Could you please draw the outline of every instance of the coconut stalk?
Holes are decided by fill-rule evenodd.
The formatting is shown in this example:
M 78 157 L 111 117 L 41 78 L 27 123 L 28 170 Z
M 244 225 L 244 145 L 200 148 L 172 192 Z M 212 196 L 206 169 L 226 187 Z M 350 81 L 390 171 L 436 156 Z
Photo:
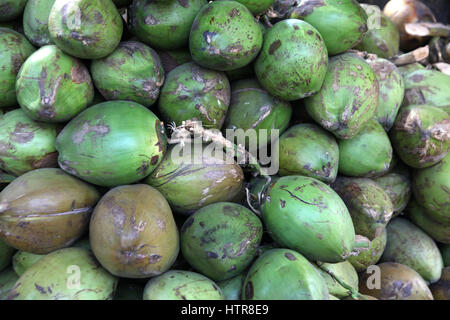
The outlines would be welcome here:
M 445 74 L 450 76 L 450 64 L 448 64 L 443 62 L 439 62 L 434 64 L 433 63 L 433 67 L 442 72 Z
M 273 26 L 273 25 L 270 21 L 269 17 L 266 15 L 264 15 L 264 22 L 268 28 L 272 28 Z
M 390 60 L 397 66 L 401 66 L 417 62 L 419 62 L 428 58 L 430 52 L 428 44 L 427 46 L 418 48 L 410 52 L 392 57 Z
M 435 37 L 433 36 L 442 37 L 450 37 L 450 26 L 439 23 L 420 22 L 416 23 L 411 23 L 405 24 L 405 32 L 412 36 L 425 37 Z
M 258 174 L 265 177 L 269 177 L 264 169 L 259 163 L 257 159 L 240 144 L 237 145 L 225 138 L 219 130 L 213 130 L 205 129 L 201 124 L 201 122 L 188 120 L 183 122 L 179 127 L 172 123 L 169 127 L 172 132 L 172 136 L 168 143 L 179 143 L 183 144 L 192 136 L 200 137 L 205 142 L 211 142 L 222 146 L 226 150 L 227 154 L 231 154 L 235 157 L 243 157 L 250 167 Z

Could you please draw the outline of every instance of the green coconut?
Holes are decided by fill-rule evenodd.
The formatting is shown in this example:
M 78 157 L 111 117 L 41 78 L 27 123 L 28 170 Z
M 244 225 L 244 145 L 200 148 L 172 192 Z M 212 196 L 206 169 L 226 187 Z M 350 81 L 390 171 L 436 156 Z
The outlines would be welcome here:
M 24 251 L 18 250 L 20 251 L 16 252 L 12 258 L 12 265 L 15 272 L 19 277 L 30 267 L 46 255 L 44 254 L 36 254 Z M 73 243 L 70 247 L 78 247 L 87 249 L 91 250 L 90 244 L 88 238 L 81 238 Z
M 56 0 L 50 12 L 48 23 L 51 40 L 60 48 L 66 52 L 76 57 L 84 59 L 97 59 L 102 58 L 110 54 L 118 45 L 122 37 L 123 27 L 122 19 L 114 3 L 110 0 Z
M 408 175 L 402 174 L 396 172 L 392 172 L 380 177 L 372 179 L 387 193 L 390 198 L 394 208 L 394 215 L 397 215 L 403 212 L 408 203 L 410 199 L 411 193 L 411 181 Z
M 380 58 L 374 58 L 366 60 L 373 70 L 374 70 L 379 87 L 379 91 L 378 106 L 376 111 L 375 118 L 384 128 L 388 132 L 393 125 L 403 100 L 405 90 L 403 77 L 397 67 L 393 63 L 388 60 Z
M 343 0 L 339 1 L 331 0 L 305 0 L 300 2 L 298 6 L 294 7 L 289 16 L 290 18 L 301 19 L 313 25 L 320 33 L 324 40 L 330 55 L 336 55 L 344 52 L 358 44 L 361 40 L 368 29 L 367 22 L 367 15 L 364 10 L 357 1 L 351 0 Z
M 160 163 L 166 149 L 166 136 L 160 121 L 153 112 L 143 106 L 131 101 L 111 101 L 98 104 L 87 109 L 80 114 L 69 123 L 58 136 L 56 142 L 56 148 L 59 153 L 59 165 L 65 171 L 91 183 L 104 186 L 117 186 L 136 182 L 148 176 Z
M 15 87 L 17 75 L 22 65 L 25 61 L 36 49 L 30 43 L 25 36 L 9 28 L 0 28 L 0 94 L 1 106 L 2 108 L 15 106 L 17 103 Z
M 256 152 L 256 148 L 265 147 L 271 140 L 273 130 L 278 130 L 278 135 L 287 129 L 292 115 L 292 108 L 290 103 L 275 97 L 271 95 L 260 86 L 256 79 L 246 79 L 233 82 L 231 92 L 231 101 L 224 126 L 226 132 L 229 133 L 228 129 L 233 130 L 237 130 L 241 129 L 245 132 L 250 129 L 249 133 L 254 132 L 253 141 L 249 138 L 246 142 L 250 152 Z M 249 143 L 256 141 L 258 142 L 250 146 Z
M 275 0 L 235 0 L 245 5 L 254 15 L 258 15 L 261 14 L 271 7 Z
M 366 250 L 361 251 L 355 256 L 350 256 L 347 261 L 351 263 L 357 272 L 363 272 L 369 267 L 378 263 L 383 253 L 386 246 L 387 240 L 387 235 L 386 228 L 384 228 L 379 236 L 375 237 L 370 243 L 370 247 Z
M 243 272 L 238 275 L 230 279 L 218 282 L 217 283 L 217 284 L 221 290 L 224 296 L 225 300 L 239 300 L 241 299 L 242 289 L 246 276 L 246 272 Z
M 409 73 L 404 76 L 405 88 L 405 92 L 403 104 L 405 106 L 413 104 L 426 104 L 433 105 L 442 109 L 449 113 L 450 113 L 450 90 L 447 89 L 450 87 L 450 76 L 436 70 L 427 70 L 421 67 L 420 69 Z
M 436 241 L 441 243 L 450 244 L 450 224 L 441 223 L 433 219 L 422 206 L 418 204 L 416 200 L 413 197 L 405 209 L 405 215 L 416 225 L 428 234 L 432 238 Z
M 258 258 L 253 264 L 247 274 L 242 291 L 242 299 L 249 300 L 329 300 L 329 295 L 326 283 L 324 279 L 312 264 L 298 252 L 287 249 L 273 249 L 268 251 Z
M 328 185 L 314 178 L 293 175 L 282 177 L 271 183 L 264 195 L 261 206 L 262 218 L 271 237 L 282 246 L 295 250 L 311 260 L 334 263 L 346 260 L 354 248 L 355 244 L 355 232 L 350 215 L 344 202 Z
M 420 205 L 424 207 L 429 217 L 447 226 L 450 226 L 450 200 L 449 196 L 450 188 L 450 156 L 447 156 L 434 166 L 423 169 L 419 169 L 414 172 L 413 175 L 412 189 L 414 196 Z
M 338 193 L 345 203 L 350 213 L 356 233 L 372 240 L 380 235 L 392 217 L 393 213 L 393 205 L 387 193 L 378 185 L 373 180 L 366 178 L 353 178 L 339 177 L 332 186 L 334 190 Z
M 166 80 L 160 94 L 159 105 L 159 110 L 164 120 L 169 123 L 174 122 L 179 126 L 183 120 L 193 120 L 202 121 L 203 126 L 220 129 L 224 122 L 230 102 L 230 85 L 225 73 L 204 68 L 192 62 L 180 65 L 167 74 Z
M 18 73 L 16 85 L 17 99 L 20 105 L 26 114 L 34 120 L 46 122 L 65 122 L 71 119 L 87 107 L 92 102 L 94 95 L 94 90 L 91 77 L 88 70 L 81 61 L 66 54 L 55 45 L 49 45 L 41 48 L 31 55 L 25 62 Z
M 65 248 L 53 252 L 47 255 L 30 267 L 19 279 L 9 293 L 7 299 L 10 300 L 112 300 L 118 281 L 118 280 L 99 265 L 93 254 L 89 250 L 81 248 Z
M 244 175 L 242 169 L 234 160 L 229 157 L 225 157 L 224 152 L 209 153 L 210 149 L 206 146 L 198 146 L 187 143 L 183 149 L 178 145 L 170 146 L 159 166 L 145 179 L 145 183 L 149 184 L 159 190 L 164 196 L 175 211 L 182 214 L 189 215 L 201 208 L 213 203 L 230 201 L 236 197 L 242 190 L 244 179 Z
M 395 262 L 408 266 L 418 272 L 426 282 L 434 283 L 440 279 L 443 266 L 443 260 L 435 241 L 419 228 L 405 218 L 397 217 L 390 222 L 387 226 L 387 244 L 380 261 L 383 262 Z
M 263 36 L 261 28 L 249 10 L 241 3 L 234 1 L 223 0 L 211 2 L 201 8 L 196 17 L 192 25 L 189 38 L 189 45 L 191 54 L 194 61 L 205 68 L 222 71 L 237 69 L 249 64 L 258 54 L 261 49 L 263 42 Z
M 134 101 L 146 107 L 153 105 L 156 101 L 164 81 L 164 71 L 158 55 L 153 49 L 139 42 L 133 41 L 126 41 L 120 43 L 118 47 L 109 55 L 102 59 L 94 60 L 91 64 L 90 69 L 95 86 L 106 100 L 125 100 Z
M 38 122 L 33 120 L 28 117 L 22 109 L 16 109 L 6 113 L 0 117 L 0 168 L 14 175 L 18 176 L 32 170 L 47 167 L 58 167 L 57 160 L 58 155 L 56 151 L 55 144 L 57 135 L 61 129 L 60 125 Z
M 384 14 L 375 7 L 373 5 L 361 4 L 361 6 L 369 17 L 367 27 L 368 25 L 368 30 L 364 35 L 360 43 L 355 47 L 357 50 L 364 51 L 375 54 L 379 57 L 387 59 L 395 55 L 399 52 L 400 40 L 400 36 L 399 31 L 394 23 Z
M 132 32 L 138 39 L 154 48 L 169 50 L 179 49 L 188 45 L 191 27 L 197 14 L 203 6 L 207 4 L 207 0 L 177 0 L 153 1 L 135 0 L 129 8 L 128 14 L 130 27 Z
M 27 0 L 0 0 L 0 22 L 9 21 L 13 20 L 17 18 L 21 15 L 24 10 Z
M 321 268 L 317 267 L 320 274 L 324 279 L 326 283 L 329 293 L 335 297 L 340 298 L 344 298 L 350 294 L 349 289 L 344 287 L 335 280 L 327 271 L 331 272 L 334 275 L 344 282 L 356 291 L 358 291 L 358 275 L 355 269 L 349 261 L 345 261 L 338 263 L 324 263 L 316 262 Z
M 285 132 L 275 144 L 279 149 L 279 170 L 278 174 L 281 176 L 292 175 L 302 175 L 314 178 L 326 183 L 332 183 L 336 178 L 338 170 L 339 158 L 339 148 L 334 136 L 329 133 L 316 124 L 305 123 L 295 125 L 291 127 Z
M 423 65 L 418 62 L 414 62 L 406 65 L 399 66 L 398 69 L 404 78 L 407 74 L 408 74 L 413 72 L 417 70 L 424 70 L 425 68 Z
M 12 258 L 12 262 L 13 268 L 15 272 L 18 276 L 20 276 L 30 267 L 46 255 L 44 254 L 35 254 L 24 251 L 17 251 Z
M 143 298 L 145 300 L 224 300 L 223 294 L 217 284 L 208 278 L 198 273 L 188 271 L 170 270 L 162 275 L 152 278 L 145 286 Z
M 437 107 L 430 105 L 411 105 L 400 109 L 394 124 L 390 132 L 390 136 L 393 147 L 400 159 L 409 166 L 416 168 L 424 168 L 432 166 L 436 164 L 446 156 L 450 147 L 450 115 Z
M 373 119 L 368 121 L 359 133 L 349 139 L 338 140 L 339 150 L 339 173 L 343 175 L 355 177 L 372 177 L 382 175 L 389 170 L 392 157 L 393 150 L 388 136 L 384 129 L 376 120 Z
M 350 139 L 359 133 L 364 127 L 367 122 L 375 116 L 378 104 L 379 94 L 379 88 L 375 73 L 367 62 L 354 53 L 346 53 L 330 58 L 327 71 L 323 85 L 317 94 L 304 100 L 308 114 L 318 123 L 327 130 L 331 132 L 337 137 L 341 139 Z
M 26 36 L 32 44 L 38 47 L 44 46 L 52 43 L 48 26 L 48 21 L 51 9 L 56 0 L 28 0 L 24 10 L 23 19 L 23 24 L 24 32 Z
M 263 227 L 259 218 L 248 209 L 240 205 L 228 202 L 221 202 L 212 204 L 200 209 L 188 218 L 181 229 L 181 249 L 184 257 L 194 269 L 206 276 L 215 281 L 221 281 L 229 279 L 237 275 L 247 268 L 256 256 L 256 252 L 262 237 Z
M 296 19 L 288 19 L 277 23 L 267 31 L 264 37 L 264 43 L 260 54 L 255 63 L 255 73 L 258 80 L 265 89 L 274 96 L 290 101 L 308 97 L 317 93 L 320 89 L 326 76 L 328 63 L 328 56 L 326 47 L 321 35 L 314 27 L 303 21 Z

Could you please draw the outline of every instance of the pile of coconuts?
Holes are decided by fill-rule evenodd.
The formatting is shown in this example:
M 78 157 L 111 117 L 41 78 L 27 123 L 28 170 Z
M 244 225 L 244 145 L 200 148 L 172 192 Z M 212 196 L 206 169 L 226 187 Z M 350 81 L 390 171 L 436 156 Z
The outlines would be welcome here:
M 449 26 L 438 22 L 426 4 L 415 0 L 391 0 L 382 8 L 350 0 L 27 0 L 0 0 L 0 299 L 13 300 L 349 300 L 450 300 L 450 74 Z M 261 163 L 240 163 L 239 156 L 260 160 L 246 149 L 250 146 L 226 139 L 225 130 L 279 131 L 275 140 L 259 135 L 257 149 L 274 148 L 279 165 L 277 173 L 269 176 Z M 216 152 L 201 152 L 200 162 L 174 161 L 181 148 L 206 150 L 214 144 Z M 191 138 L 200 135 L 200 145 L 194 145 Z

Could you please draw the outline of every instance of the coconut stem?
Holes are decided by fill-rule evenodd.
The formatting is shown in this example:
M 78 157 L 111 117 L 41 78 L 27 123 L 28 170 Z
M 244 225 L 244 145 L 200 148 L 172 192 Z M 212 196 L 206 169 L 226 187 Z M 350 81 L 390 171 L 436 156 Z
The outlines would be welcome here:
M 450 64 L 445 63 L 441 62 L 439 62 L 434 64 L 433 63 L 433 68 L 434 67 L 438 70 L 444 73 L 445 74 L 450 76 Z
M 270 21 L 269 17 L 266 15 L 264 15 L 264 23 L 270 28 L 274 27 L 273 26 L 273 25 Z
M 343 287 L 348 290 L 349 290 L 349 294 L 355 299 L 369 300 L 363 295 L 362 295 L 356 290 L 338 277 L 321 262 L 316 262 L 319 268 L 328 274 L 337 282 Z
M 423 37 L 433 36 L 444 37 L 450 37 L 450 26 L 439 23 L 419 22 L 421 23 L 409 23 L 405 24 L 405 30 L 409 35 Z
M 423 60 L 429 57 L 429 46 L 427 45 L 428 46 L 418 48 L 412 51 L 398 56 L 394 56 L 391 60 L 395 65 L 400 66 L 409 64 L 422 61 Z
M 248 204 L 252 211 L 256 213 L 259 216 L 261 216 L 261 212 L 257 209 L 253 207 L 251 199 L 250 200 L 251 195 L 248 188 L 246 187 L 245 186 L 246 196 L 247 204 Z
M 370 248 L 370 240 L 366 237 L 360 235 L 356 235 L 355 240 L 354 248 L 357 249 L 366 249 Z
M 370 53 L 366 51 L 361 51 L 353 49 L 351 49 L 347 51 L 353 53 L 357 55 L 363 59 L 368 60 L 374 60 L 378 59 L 378 56 L 376 54 Z
M 266 15 L 267 19 L 272 18 L 278 18 L 279 16 L 275 10 L 274 11 L 273 7 L 270 7 L 266 12 L 265 17 Z

